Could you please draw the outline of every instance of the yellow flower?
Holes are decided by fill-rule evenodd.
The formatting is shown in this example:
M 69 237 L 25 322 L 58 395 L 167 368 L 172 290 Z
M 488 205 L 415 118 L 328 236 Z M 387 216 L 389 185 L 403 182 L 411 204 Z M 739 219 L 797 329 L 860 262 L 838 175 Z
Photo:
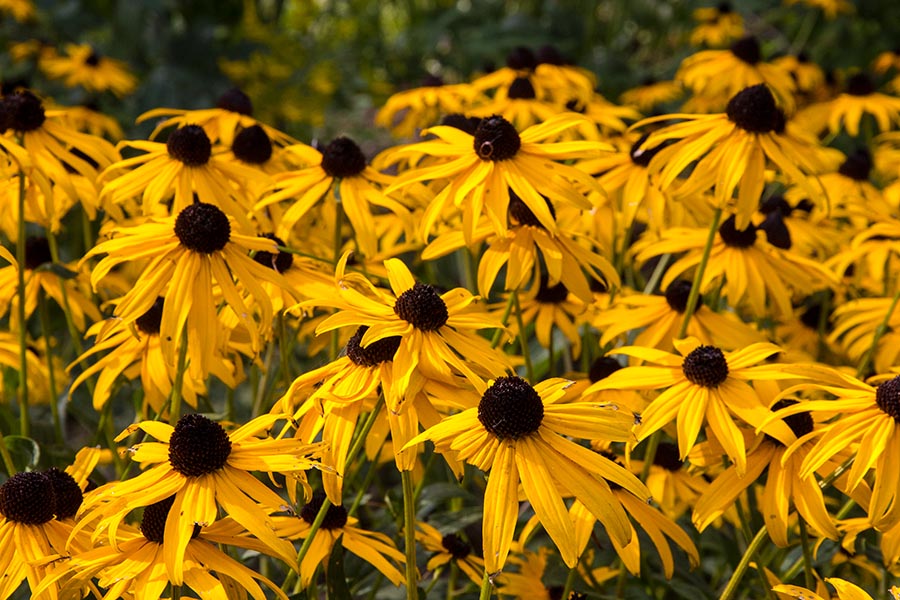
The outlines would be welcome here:
M 133 92 L 137 84 L 137 78 L 128 71 L 126 63 L 100 54 L 88 44 L 66 44 L 65 53 L 43 58 L 39 61 L 39 66 L 50 79 L 62 79 L 66 87 L 82 87 L 89 92 L 99 92 L 110 91 L 120 98 Z
M 442 116 L 467 113 L 471 108 L 487 101 L 480 92 L 469 84 L 445 84 L 440 77 L 428 76 L 420 87 L 397 92 L 390 96 L 375 115 L 375 124 L 390 129 L 395 137 L 412 137 L 418 129 L 438 124 Z
M 713 7 L 703 7 L 693 10 L 693 17 L 698 23 L 690 35 L 690 44 L 696 46 L 705 45 L 713 47 L 721 47 L 728 44 L 744 35 L 744 26 L 742 16 L 734 10 L 728 2 L 723 2 Z
M 613 441 L 627 441 L 633 416 L 623 411 L 586 403 L 560 403 L 570 382 L 560 379 L 550 379 L 533 386 L 517 376 L 496 378 L 483 393 L 477 406 L 447 418 L 410 441 L 409 445 L 432 440 L 438 452 L 448 453 L 489 473 L 484 499 L 483 542 L 486 572 L 492 576 L 503 568 L 512 543 L 518 512 L 518 487 L 520 483 L 539 520 L 559 550 L 564 562 L 571 567 L 577 563 L 579 551 L 572 522 L 562 498 L 573 495 L 604 525 L 610 536 L 624 545 L 631 539 L 631 526 L 622 506 L 609 489 L 614 482 L 646 501 L 649 491 L 636 477 L 622 467 L 568 438 L 601 438 Z
M 866 72 L 858 72 L 847 79 L 843 92 L 827 104 L 827 127 L 833 133 L 839 133 L 843 128 L 851 137 L 857 137 L 860 133 L 860 124 L 864 116 L 869 115 L 874 119 L 879 132 L 887 132 L 900 122 L 900 98 L 878 92 L 875 83 Z
M 416 540 L 429 552 L 434 554 L 428 559 L 426 570 L 433 571 L 452 562 L 476 585 L 480 585 L 484 570 L 484 563 L 483 559 L 474 554 L 472 546 L 457 533 L 442 534 L 439 530 L 425 522 L 417 522 Z
M 646 114 L 651 111 L 659 105 L 674 101 L 683 95 L 684 89 L 681 84 L 673 80 L 656 81 L 651 79 L 622 93 L 619 99 L 623 104 L 635 107 Z

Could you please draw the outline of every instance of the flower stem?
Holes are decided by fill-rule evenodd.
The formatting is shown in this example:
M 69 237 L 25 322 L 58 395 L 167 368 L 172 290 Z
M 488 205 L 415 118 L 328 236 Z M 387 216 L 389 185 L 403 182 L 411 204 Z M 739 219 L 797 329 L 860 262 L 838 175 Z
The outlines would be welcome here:
M 492 594 L 492 583 L 490 577 L 486 569 L 485 571 L 480 591 L 479 600 L 489 600 Z
M 728 582 L 728 583 L 719 600 L 729 600 L 734 596 L 738 589 L 741 580 L 749 565 L 768 538 L 768 532 L 764 525 L 758 530 L 741 559 L 739 563 Z
M 510 294 L 507 301 L 501 318 L 501 322 L 505 327 L 508 323 L 508 320 L 513 306 L 516 300 L 515 295 Z M 499 343 L 505 328 L 497 328 L 491 340 L 491 347 L 496 348 Z
M 804 577 L 804 582 L 807 589 L 814 589 L 815 584 L 815 580 L 812 567 L 812 556 L 806 524 L 802 517 L 798 519 L 801 537 L 801 541 L 803 557 Z
M 520 348 L 522 353 L 526 370 L 527 381 L 534 382 L 534 371 L 528 344 L 528 340 L 525 334 L 521 308 L 518 295 L 518 291 L 513 291 L 512 293 L 519 333 Z
M 577 573 L 577 564 L 569 569 L 568 575 L 564 587 L 563 592 L 561 596 L 562 599 L 568 599 L 573 588 L 574 587 L 575 577 Z
M 411 472 L 404 470 L 401 474 L 403 492 L 404 514 L 404 530 L 406 562 L 406 578 L 407 600 L 417 600 L 418 594 L 417 584 L 418 578 L 415 537 L 416 517 L 414 487 L 411 477 Z
M 16 252 L 18 274 L 18 302 L 17 306 L 20 370 L 19 374 L 18 397 L 20 412 L 20 435 L 29 437 L 30 429 L 28 388 L 27 373 L 27 326 L 25 314 L 25 304 L 26 298 L 25 279 L 26 259 L 25 255 L 26 239 L 25 200 L 25 173 L 20 169 L 18 174 L 19 180 L 18 215 L 19 219 Z
M 47 360 L 48 376 L 50 391 L 50 404 L 54 434 L 54 439 L 59 445 L 63 445 L 64 441 L 59 411 L 59 400 L 54 367 L 50 331 L 50 322 L 46 299 L 42 290 L 39 294 L 39 305 L 38 307 Z
M 717 208 L 714 213 L 705 245 L 703 251 L 700 262 L 695 272 L 682 323 L 677 336 L 678 339 L 685 337 L 690 320 L 696 309 L 700 293 L 701 283 L 708 263 L 712 248 L 718 229 L 722 214 L 722 208 Z
M 185 329 L 182 334 L 177 361 L 176 372 L 171 393 L 170 414 L 170 423 L 174 425 L 181 416 L 181 405 L 184 376 L 186 370 L 187 354 L 187 330 Z

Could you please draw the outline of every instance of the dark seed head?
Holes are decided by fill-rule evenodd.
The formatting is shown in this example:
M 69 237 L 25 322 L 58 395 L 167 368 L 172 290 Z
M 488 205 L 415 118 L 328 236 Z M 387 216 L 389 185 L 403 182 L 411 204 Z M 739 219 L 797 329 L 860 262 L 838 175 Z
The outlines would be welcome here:
M 232 449 L 232 445 L 228 435 L 221 425 L 200 414 L 188 414 L 181 417 L 175 427 L 169 442 L 169 459 L 173 469 L 186 477 L 197 477 L 216 471 L 225 465 Z
M 519 46 L 510 51 L 506 58 L 506 63 L 509 68 L 517 70 L 533 70 L 537 65 L 537 59 L 532 50 L 524 46 Z
M 33 131 L 41 127 L 45 120 L 45 112 L 41 101 L 31 91 L 23 90 L 14 92 L 3 97 L 2 103 L 3 123 L 2 129 L 10 129 L 22 133 Z
M 320 527 L 327 530 L 339 529 L 346 525 L 348 518 L 347 510 L 342 506 L 331 504 L 327 510 L 325 518 Z M 322 490 L 314 492 L 310 501 L 301 508 L 300 517 L 308 523 L 312 525 L 326 498 L 326 494 Z
M 573 99 L 566 102 L 565 106 L 568 111 L 584 114 L 587 108 L 585 104 L 575 99 Z
M 761 213 L 768 214 L 775 212 L 780 212 L 782 216 L 789 216 L 792 212 L 792 207 L 782 195 L 774 195 L 762 202 L 759 209 Z
M 51 479 L 44 474 L 36 472 L 23 472 L 12 475 L 0 488 L 0 513 L 9 520 L 28 525 L 40 525 L 53 520 L 56 511 L 54 491 Z
M 361 341 L 368 328 L 362 325 L 348 341 L 346 347 L 346 354 L 355 365 L 366 367 L 375 367 L 385 362 L 392 361 L 398 349 L 402 339 L 400 336 L 392 336 L 378 340 L 365 347 L 360 346 Z
M 780 211 L 775 211 L 768 214 L 763 222 L 759 225 L 759 229 L 764 231 L 770 244 L 780 249 L 789 250 L 792 245 L 792 241 L 790 233 L 784 221 L 784 217 Z
M 871 155 L 866 148 L 860 148 L 853 153 L 848 155 L 844 162 L 840 166 L 838 171 L 840 174 L 857 181 L 868 181 L 871 170 L 873 166 Z
M 540 396 L 528 382 L 518 376 L 504 376 L 497 378 L 494 382 L 483 394 L 478 407 L 478 418 L 488 432 L 501 439 L 516 439 L 536 432 L 541 424 L 544 413 L 543 403 Z
M 728 2 L 721 2 L 717 5 L 717 9 L 720 15 L 728 14 L 732 12 L 732 5 Z
M 744 89 L 731 98 L 726 107 L 727 117 L 739 127 L 751 133 L 768 133 L 775 130 L 779 119 L 782 115 L 776 105 L 774 97 L 768 87 L 761 83 Z
M 85 60 L 85 64 L 92 67 L 97 67 L 101 60 L 102 56 L 98 53 L 96 51 L 92 51 Z
M 135 324 L 140 331 L 148 335 L 158 335 L 160 331 L 162 314 L 163 316 L 164 298 L 159 296 L 149 310 L 135 320 Z
M 729 369 L 722 350 L 713 346 L 701 345 L 689 353 L 684 359 L 682 369 L 685 376 L 693 384 L 709 388 L 716 388 L 727 379 Z
M 633 144 L 630 150 L 629 155 L 633 164 L 644 167 L 647 167 L 655 155 L 669 143 L 664 143 L 652 148 L 641 148 L 642 145 L 651 134 L 645 133 Z
M 588 376 L 591 383 L 595 383 L 606 378 L 615 372 L 623 368 L 621 364 L 615 358 L 603 356 L 594 360 L 589 370 Z
M 517 77 L 510 85 L 508 91 L 508 99 L 536 99 L 536 92 L 529 78 L 527 77 Z
M 684 280 L 676 280 L 669 284 L 665 292 L 665 298 L 669 306 L 674 310 L 680 313 L 684 313 L 687 307 L 690 293 L 692 286 L 691 282 Z M 698 295 L 697 304 L 697 310 L 702 304 L 702 297 Z
M 60 520 L 74 517 L 77 513 L 82 503 L 83 497 L 81 489 L 73 477 L 64 471 L 52 467 L 43 473 L 49 480 L 53 489 L 53 493 L 55 500 L 55 510 L 56 518 Z
M 810 412 L 802 412 L 787 416 L 782 419 L 789 427 L 793 433 L 798 439 L 813 431 L 814 427 L 814 421 Z M 796 400 L 786 399 L 781 399 L 771 407 L 772 412 L 776 412 L 798 403 Z M 782 445 L 780 441 L 766 434 L 766 439 L 775 443 L 778 445 Z
M 756 38 L 752 36 L 746 36 L 734 42 L 730 48 L 732 53 L 742 61 L 750 65 L 755 65 L 761 60 L 761 52 L 759 44 Z
M 729 246 L 739 248 L 745 248 L 753 246 L 756 241 L 756 233 L 757 229 L 752 223 L 748 225 L 746 229 L 738 231 L 735 226 L 735 217 L 732 215 L 720 225 L 718 232 L 724 243 Z
M 257 251 L 253 258 L 255 262 L 272 269 L 280 273 L 286 272 L 293 264 L 293 256 L 290 252 L 280 251 L 273 253 L 266 251 Z M 282 239 L 270 233 L 261 234 L 261 237 L 275 241 L 277 245 L 282 246 L 286 245 Z
M 811 213 L 815 206 L 813 202 L 807 198 L 804 198 L 799 201 L 795 207 L 795 210 L 801 211 L 807 213 Z
M 25 268 L 28 270 L 34 270 L 44 264 L 53 262 L 47 237 L 30 237 L 26 239 L 25 252 Z
M 237 88 L 231 88 L 222 94 L 218 99 L 216 104 L 217 108 L 226 110 L 240 114 L 249 116 L 253 114 L 253 108 L 252 101 L 244 92 Z
M 321 166 L 328 176 L 336 178 L 344 178 L 357 176 L 366 169 L 366 159 L 360 148 L 353 140 L 347 137 L 338 137 L 326 146 L 322 152 L 322 161 Z
M 846 93 L 851 95 L 860 96 L 867 96 L 875 93 L 877 90 L 875 83 L 867 73 L 863 72 L 859 72 L 850 77 L 846 83 Z
M 272 156 L 273 149 L 271 140 L 261 125 L 253 125 L 242 130 L 234 139 L 232 149 L 236 157 L 240 160 L 246 163 L 258 165 L 266 163 Z
M 416 281 L 413 287 L 403 292 L 397 299 L 394 306 L 394 312 L 402 319 L 422 331 L 435 331 L 441 328 L 447 322 L 449 315 L 447 307 L 444 301 L 433 286 Z
M 444 85 L 444 81 L 440 76 L 432 74 L 427 74 L 422 80 L 421 87 L 440 87 Z
M 224 249 L 230 238 L 231 228 L 227 217 L 223 211 L 214 205 L 205 203 L 195 202 L 180 212 L 176 219 L 174 231 L 181 244 L 192 251 L 205 254 L 209 254 Z
M 452 533 L 443 536 L 441 543 L 445 550 L 451 554 L 455 559 L 460 560 L 464 559 L 469 556 L 472 550 L 471 546 L 457 534 L 452 534 Z
M 494 115 L 483 119 L 479 124 L 474 134 L 474 149 L 477 155 L 483 160 L 500 161 L 512 158 L 516 155 L 521 146 L 521 140 L 514 126 L 502 116 Z
M 895 419 L 900 424 L 900 376 L 897 376 L 892 379 L 886 381 L 880 384 L 876 389 L 876 404 L 882 411 Z
M 514 222 L 522 226 L 530 226 L 545 229 L 543 225 L 534 214 L 525 202 L 510 188 L 509 193 L 510 200 L 508 207 L 509 215 Z M 548 198 L 542 196 L 551 214 L 555 219 L 556 215 L 554 207 Z
M 818 331 L 823 315 L 824 308 L 822 304 L 817 302 L 808 306 L 800 316 L 801 323 L 811 330 Z M 825 326 L 826 332 L 829 328 L 829 318 L 826 317 Z
M 180 161 L 187 166 L 195 167 L 207 164 L 211 156 L 212 146 L 209 138 L 203 128 L 197 125 L 186 125 L 174 131 L 170 134 L 166 144 L 169 155 L 173 158 Z
M 684 463 L 680 458 L 678 449 L 675 444 L 667 442 L 660 442 L 654 457 L 654 464 L 667 470 L 675 472 L 681 470 Z
M 536 57 L 538 64 L 547 64 L 561 66 L 568 64 L 568 62 L 556 47 L 552 45 L 543 45 L 537 50 Z
M 159 544 L 163 544 L 164 539 L 165 525 L 169 512 L 175 500 L 175 495 L 145 507 L 140 525 L 141 532 L 146 539 Z M 195 523 L 191 539 L 197 538 L 202 528 L 200 524 Z
M 441 125 L 453 127 L 474 136 L 482 119 L 479 117 L 467 117 L 464 115 L 457 113 L 453 113 L 442 117 Z
M 538 291 L 535 297 L 536 301 L 543 304 L 559 304 L 563 302 L 567 299 L 569 292 L 565 285 L 560 282 L 554 285 L 548 285 L 548 279 L 546 275 L 542 273 Z

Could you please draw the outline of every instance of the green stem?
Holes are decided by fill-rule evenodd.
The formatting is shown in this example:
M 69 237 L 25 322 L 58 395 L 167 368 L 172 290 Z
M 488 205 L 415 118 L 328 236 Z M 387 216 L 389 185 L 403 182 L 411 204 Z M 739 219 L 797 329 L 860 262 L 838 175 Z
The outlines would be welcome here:
M 508 320 L 513 306 L 516 300 L 513 294 L 510 294 L 507 301 L 501 318 L 501 322 L 504 327 L 508 324 Z M 497 328 L 491 340 L 491 347 L 496 348 L 499 343 L 504 330 L 501 328 Z
M 332 188 L 334 193 L 335 203 L 335 228 L 333 242 L 333 254 L 334 264 L 337 265 L 341 256 L 341 252 L 343 245 L 343 239 L 342 230 L 343 226 L 344 210 L 342 204 L 339 185 L 335 184 Z M 339 329 L 335 329 L 331 332 L 330 347 L 330 360 L 335 360 L 338 356 L 340 349 Z
M 718 229 L 722 214 L 722 208 L 717 208 L 714 213 L 705 245 L 703 251 L 700 262 L 695 272 L 691 288 L 682 323 L 677 336 L 678 339 L 685 337 L 690 320 L 697 307 L 701 285 Z
M 890 306 L 883 319 L 874 332 L 872 343 L 861 360 L 856 373 L 857 377 L 863 377 L 868 370 L 872 362 L 877 349 L 878 343 L 888 330 L 888 325 L 891 318 L 900 299 L 900 284 L 893 297 Z
M 807 589 L 814 590 L 815 582 L 812 565 L 812 554 L 810 546 L 808 533 L 806 524 L 803 518 L 798 519 L 800 529 L 803 558 L 804 578 L 804 582 Z
M 644 455 L 642 469 L 640 477 L 642 481 L 646 483 L 651 468 L 654 462 L 656 453 L 661 439 L 662 430 L 657 430 L 650 436 Z
M 561 597 L 564 600 L 568 599 L 572 590 L 574 586 L 575 579 L 577 572 L 577 564 L 569 570 L 568 574 L 563 590 Z
M 50 322 L 46 299 L 43 291 L 39 291 L 39 304 L 38 308 L 44 342 L 45 342 L 49 384 L 50 390 L 50 404 L 55 441 L 62 446 L 64 442 L 58 404 L 59 398 L 56 383 L 55 371 L 53 363 L 53 357 L 50 332 Z
M 527 338 L 525 334 L 525 329 L 517 290 L 512 292 L 518 328 L 520 347 L 523 357 L 526 370 L 526 374 L 527 378 L 530 382 L 534 382 L 534 371 L 529 349 Z
M 16 249 L 16 255 L 18 271 L 18 303 L 17 308 L 20 369 L 19 375 L 18 396 L 20 411 L 20 435 L 27 437 L 30 433 L 29 405 L 27 373 L 27 326 L 25 312 L 26 289 L 25 284 L 26 259 L 25 254 L 26 231 L 25 210 L 25 173 L 20 169 L 18 174 L 19 180 L 18 215 L 19 219 Z
M 450 567 L 446 594 L 446 600 L 454 600 L 455 593 L 459 568 L 455 561 L 451 560 L 449 567 Z
M 187 330 L 185 329 L 181 337 L 176 369 L 176 373 L 170 397 L 171 398 L 170 423 L 174 425 L 181 416 L 181 406 L 183 385 L 186 368 L 187 347 L 188 343 L 187 338 Z
M 403 492 L 404 514 L 404 532 L 406 561 L 405 565 L 406 577 L 407 600 L 417 600 L 418 594 L 418 578 L 415 537 L 416 519 L 414 487 L 410 471 L 401 471 L 401 477 Z
M 2 432 L 0 432 L 0 458 L 1 456 L 9 478 L 17 472 L 11 456 L 8 449 Z
M 651 276 L 643 290 L 643 294 L 647 295 L 651 294 L 655 291 L 672 255 L 669 252 L 661 256 Z
M 64 280 L 60 285 L 63 302 L 63 307 L 66 319 L 67 327 L 75 349 L 79 356 L 83 353 L 82 337 L 75 324 L 72 316 L 67 289 Z M 52 260 L 55 264 L 62 264 L 60 257 L 58 243 L 55 235 L 51 231 L 47 231 L 47 238 Z M 94 384 L 92 377 L 87 383 L 92 396 L 93 394 Z M 85 368 L 89 365 L 85 364 Z
M 479 600 L 489 600 L 492 594 L 492 585 L 489 574 L 485 570 L 480 591 Z
M 752 540 L 728 582 L 726 587 L 719 599 L 720 600 L 728 600 L 736 594 L 739 584 L 749 565 L 763 545 L 767 541 L 768 535 L 767 529 L 763 526 L 758 531 Z
M 251 417 L 254 418 L 260 415 L 264 405 L 267 405 L 266 396 L 268 395 L 266 391 L 269 381 L 269 375 L 273 370 L 272 365 L 275 345 L 273 339 L 268 344 L 265 357 L 263 362 L 264 366 L 259 380 L 255 390 L 255 395 L 252 407 Z

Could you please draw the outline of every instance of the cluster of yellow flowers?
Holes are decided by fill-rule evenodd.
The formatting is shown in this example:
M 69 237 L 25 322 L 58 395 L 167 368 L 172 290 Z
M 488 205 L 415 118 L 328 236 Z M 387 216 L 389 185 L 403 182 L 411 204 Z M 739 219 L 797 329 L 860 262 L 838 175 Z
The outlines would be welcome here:
M 19 427 L 0 433 L 0 454 L 8 477 L 0 487 L 0 600 L 27 590 L 35 598 L 286 597 L 328 581 L 329 596 L 377 595 L 385 578 L 412 598 L 440 584 L 450 597 L 580 598 L 639 589 L 656 598 L 670 580 L 689 590 L 694 576 L 722 596 L 828 598 L 858 599 L 887 594 L 900 565 L 900 282 L 896 276 L 900 246 L 900 87 L 900 55 L 886 51 L 872 65 L 827 82 L 820 68 L 801 56 L 766 60 L 738 14 L 724 7 L 700 11 L 692 42 L 728 47 L 698 51 L 683 62 L 673 80 L 628 91 L 619 106 L 597 93 L 595 75 L 570 64 L 552 47 L 513 49 L 504 67 L 464 83 L 433 82 L 392 96 L 374 120 L 406 142 L 372 153 L 347 136 L 308 145 L 254 118 L 251 99 L 235 88 L 204 110 L 154 109 L 137 119 L 155 125 L 147 140 L 108 141 L 67 108 L 48 109 L 36 90 L 12 89 L 0 99 L 0 232 L 10 244 L 0 248 L 0 292 L 2 396 Z M 50 414 L 46 445 L 62 450 L 83 436 L 65 416 L 81 397 L 96 434 L 67 467 L 18 471 L 11 440 L 42 436 L 38 420 Z M 74 45 L 65 57 L 43 56 L 47 72 L 74 84 L 128 94 L 136 80 Z M 724 539 L 739 548 L 735 562 L 703 555 Z M 544 568 L 553 560 L 569 569 L 563 586 L 552 585 Z M 344 549 L 368 564 L 344 578 Z M 684 96 L 683 112 L 641 117 Z M 859 549 L 878 547 L 875 561 Z

